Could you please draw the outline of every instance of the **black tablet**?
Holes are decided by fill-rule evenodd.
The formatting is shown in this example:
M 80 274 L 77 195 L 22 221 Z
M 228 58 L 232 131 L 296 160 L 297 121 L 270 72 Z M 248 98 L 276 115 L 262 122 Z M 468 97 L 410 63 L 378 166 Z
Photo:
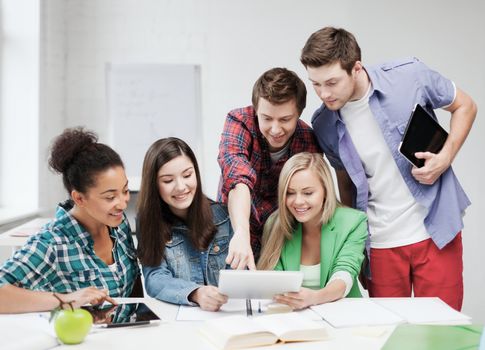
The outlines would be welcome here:
M 413 155 L 417 152 L 424 152 L 439 153 L 443 146 L 448 136 L 447 131 L 441 127 L 439 123 L 420 105 L 416 104 L 409 120 L 399 148 L 400 153 L 409 161 L 414 165 L 421 168 L 424 164 L 424 159 L 418 159 Z
M 127 303 L 125 304 L 120 304 L 116 305 L 108 304 L 104 304 L 100 306 L 83 306 L 82 308 L 90 312 L 93 317 L 93 326 L 96 327 L 112 328 L 116 327 L 137 326 L 155 324 L 160 322 L 160 318 L 144 303 Z

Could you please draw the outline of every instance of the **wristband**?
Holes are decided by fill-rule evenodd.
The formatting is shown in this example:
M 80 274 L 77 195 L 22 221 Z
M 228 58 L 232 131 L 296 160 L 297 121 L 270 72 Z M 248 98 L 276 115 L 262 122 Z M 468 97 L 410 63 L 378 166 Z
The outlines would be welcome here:
M 72 304 L 73 301 L 66 302 L 61 299 L 54 291 L 52 294 L 59 302 L 59 304 L 58 308 L 60 309 L 64 309 L 64 305 L 69 305 L 71 309 L 73 309 Z

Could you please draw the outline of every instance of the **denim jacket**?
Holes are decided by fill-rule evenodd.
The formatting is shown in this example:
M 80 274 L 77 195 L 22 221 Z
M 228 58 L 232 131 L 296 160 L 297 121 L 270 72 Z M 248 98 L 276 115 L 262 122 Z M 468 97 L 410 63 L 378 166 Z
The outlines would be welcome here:
M 229 243 L 233 233 L 227 210 L 223 205 L 216 203 L 211 203 L 213 218 L 217 231 L 207 250 L 200 252 L 195 249 L 187 236 L 187 226 L 183 224 L 176 224 L 172 229 L 172 239 L 165 245 L 165 257 L 159 266 L 143 266 L 143 273 L 145 280 L 145 287 L 149 296 L 174 304 L 193 305 L 188 299 L 189 294 L 203 285 L 218 285 L 219 271 L 226 268 L 225 260 L 227 256 Z

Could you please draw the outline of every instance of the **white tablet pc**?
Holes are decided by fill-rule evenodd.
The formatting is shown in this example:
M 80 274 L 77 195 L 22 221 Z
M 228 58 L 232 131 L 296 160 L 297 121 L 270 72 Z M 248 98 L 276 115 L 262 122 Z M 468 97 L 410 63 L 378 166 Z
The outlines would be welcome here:
M 448 136 L 448 134 L 440 125 L 421 105 L 417 104 L 414 109 L 409 120 L 398 151 L 410 162 L 417 167 L 421 167 L 425 164 L 423 159 L 418 159 L 413 155 L 417 152 L 427 152 L 438 153 L 442 148 Z
M 242 270 L 221 270 L 219 277 L 219 289 L 220 293 L 224 294 L 231 298 L 260 299 L 272 299 L 277 294 L 281 294 L 287 292 L 297 292 L 301 287 L 303 279 L 303 273 L 299 271 L 264 271 Z
M 145 303 L 127 303 L 125 304 L 120 304 L 116 305 L 108 304 L 104 304 L 100 306 L 83 306 L 82 308 L 90 312 L 93 317 L 93 327 L 110 328 L 132 326 L 137 326 L 155 324 L 160 323 L 160 319 Z

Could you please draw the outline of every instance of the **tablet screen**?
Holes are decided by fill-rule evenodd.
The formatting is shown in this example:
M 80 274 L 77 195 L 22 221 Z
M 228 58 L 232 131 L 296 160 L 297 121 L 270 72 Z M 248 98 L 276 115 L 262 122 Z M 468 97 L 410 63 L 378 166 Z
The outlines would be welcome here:
M 147 324 L 159 322 L 160 318 L 144 303 L 129 303 L 125 304 L 120 304 L 116 305 L 108 304 L 104 304 L 100 306 L 83 306 L 82 308 L 90 312 L 93 317 L 93 322 L 94 326 L 103 327 L 121 327 L 126 326 L 147 325 Z
M 424 164 L 424 159 L 418 159 L 413 155 L 417 152 L 425 152 L 438 153 L 443 146 L 448 136 L 448 134 L 439 124 L 421 105 L 417 104 L 411 116 L 405 131 L 399 150 L 411 163 L 418 167 L 422 167 Z

